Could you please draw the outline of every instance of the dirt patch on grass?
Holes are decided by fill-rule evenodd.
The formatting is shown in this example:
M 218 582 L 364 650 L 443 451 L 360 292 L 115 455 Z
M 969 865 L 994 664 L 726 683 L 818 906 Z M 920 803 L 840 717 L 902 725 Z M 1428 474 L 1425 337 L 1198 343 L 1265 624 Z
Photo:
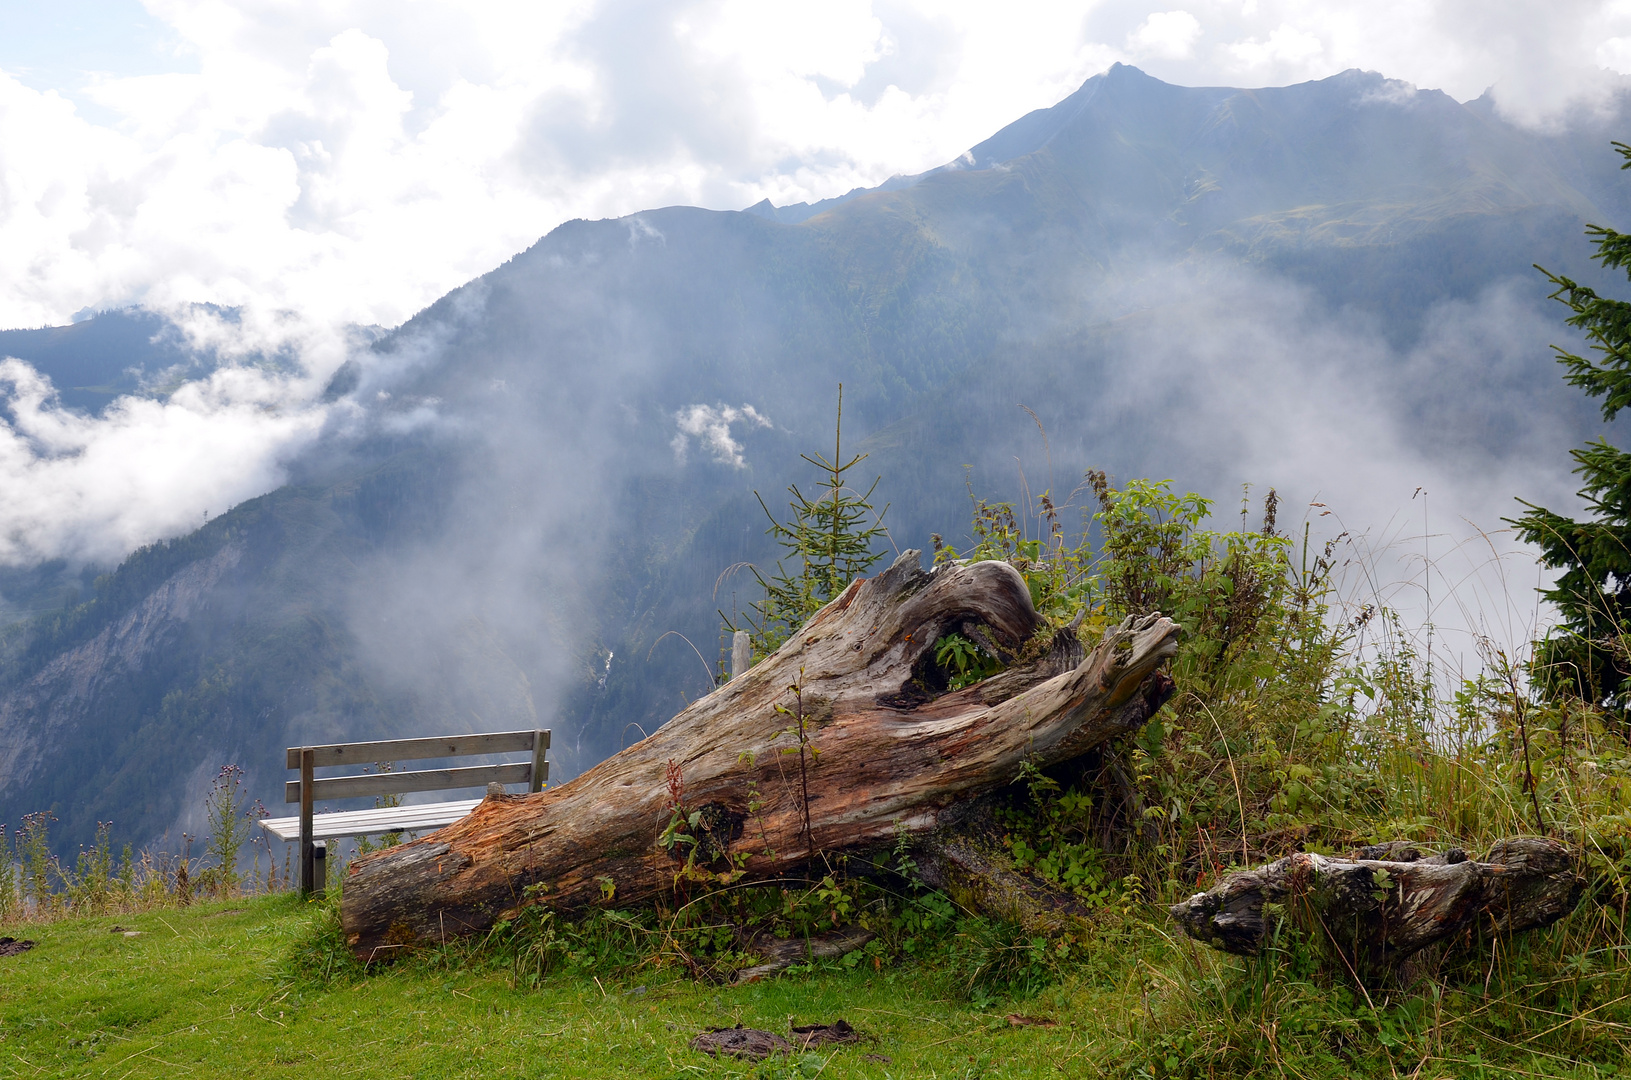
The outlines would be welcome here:
M 771 1055 L 791 1049 L 789 1042 L 772 1033 L 757 1029 L 747 1029 L 739 1024 L 733 1028 L 714 1028 L 698 1035 L 690 1042 L 692 1048 L 714 1056 L 730 1056 L 753 1060 L 761 1060 Z
M 853 1043 L 861 1040 L 861 1034 L 842 1018 L 829 1025 L 821 1024 L 791 1027 L 792 1037 L 795 1044 L 803 1048 L 807 1048 L 820 1045 Z
M 20 940 L 9 937 L 0 937 L 0 958 L 15 956 L 34 948 L 36 943 L 31 940 Z

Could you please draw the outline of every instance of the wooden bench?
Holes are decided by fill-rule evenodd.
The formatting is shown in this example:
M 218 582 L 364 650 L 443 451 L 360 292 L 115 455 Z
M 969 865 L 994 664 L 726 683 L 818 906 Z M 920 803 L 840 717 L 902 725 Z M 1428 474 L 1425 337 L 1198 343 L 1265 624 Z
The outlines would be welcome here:
M 286 802 L 300 804 L 298 816 L 260 820 L 261 827 L 282 841 L 299 841 L 299 886 L 302 894 L 322 893 L 328 840 L 439 828 L 463 818 L 482 800 L 475 799 L 314 814 L 316 801 L 339 799 L 512 784 L 526 784 L 533 793 L 541 789 L 548 776 L 549 729 L 287 748 L 287 768 L 299 770 L 299 779 L 285 782 Z M 315 777 L 315 770 L 322 768 L 526 752 L 530 760 L 513 763 L 341 776 Z

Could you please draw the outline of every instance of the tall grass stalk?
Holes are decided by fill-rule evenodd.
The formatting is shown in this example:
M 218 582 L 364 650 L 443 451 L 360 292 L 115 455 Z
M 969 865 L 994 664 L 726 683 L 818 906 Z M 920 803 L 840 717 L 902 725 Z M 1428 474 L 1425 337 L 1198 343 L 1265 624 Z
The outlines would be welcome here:
M 22 898 L 19 893 L 19 883 L 18 866 L 13 857 L 10 837 L 4 825 L 0 825 L 0 924 L 13 920 L 20 913 L 22 906 Z

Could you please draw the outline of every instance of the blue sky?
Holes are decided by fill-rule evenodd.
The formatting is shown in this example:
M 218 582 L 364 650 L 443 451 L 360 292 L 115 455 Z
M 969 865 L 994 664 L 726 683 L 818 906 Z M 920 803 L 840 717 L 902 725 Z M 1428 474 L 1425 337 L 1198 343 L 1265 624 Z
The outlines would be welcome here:
M 138 0 L 56 0 L 28 2 L 0 0 L 0 68 L 36 90 L 74 91 L 94 77 L 105 75 L 122 76 L 194 71 L 197 67 L 173 29 L 151 16 Z

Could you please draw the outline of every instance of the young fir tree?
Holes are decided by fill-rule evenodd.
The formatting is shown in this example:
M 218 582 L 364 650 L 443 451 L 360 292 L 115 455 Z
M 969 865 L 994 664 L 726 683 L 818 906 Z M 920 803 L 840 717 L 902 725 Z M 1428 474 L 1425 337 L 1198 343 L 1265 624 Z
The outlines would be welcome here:
M 768 531 L 787 551 L 768 578 L 756 568 L 752 570 L 765 596 L 753 604 L 754 614 L 747 619 L 755 660 L 772 652 L 854 579 L 865 574 L 883 555 L 873 549 L 874 541 L 887 534 L 882 522 L 887 506 L 875 514 L 871 499 L 882 477 L 875 478 L 863 495 L 848 485 L 849 472 L 868 456 L 862 453 L 844 461 L 842 454 L 842 387 L 840 383 L 833 457 L 800 455 L 823 472 L 820 490 L 811 499 L 795 484 L 789 487 L 791 518 L 785 522 L 777 520 L 759 496 L 770 523 Z
M 1623 712 L 1631 702 L 1631 533 L 1631 455 L 1600 438 L 1571 452 L 1592 516 L 1579 521 L 1525 502 L 1528 511 L 1514 521 L 1519 537 L 1541 549 L 1541 564 L 1562 572 L 1554 587 L 1542 595 L 1559 609 L 1564 622 L 1538 646 L 1531 676 L 1549 694 L 1576 694 L 1589 701 Z M 1585 358 L 1554 345 L 1569 383 L 1602 400 L 1602 417 L 1608 422 L 1631 403 L 1631 302 L 1601 297 L 1593 289 L 1537 267 L 1557 287 L 1552 296 L 1573 312 L 1565 322 L 1582 330 L 1595 356 Z M 1631 235 L 1592 225 L 1586 234 L 1596 242 L 1595 258 L 1604 268 L 1625 270 L 1631 277 Z M 1626 160 L 1621 169 L 1631 169 L 1631 145 L 1617 142 L 1612 145 Z

